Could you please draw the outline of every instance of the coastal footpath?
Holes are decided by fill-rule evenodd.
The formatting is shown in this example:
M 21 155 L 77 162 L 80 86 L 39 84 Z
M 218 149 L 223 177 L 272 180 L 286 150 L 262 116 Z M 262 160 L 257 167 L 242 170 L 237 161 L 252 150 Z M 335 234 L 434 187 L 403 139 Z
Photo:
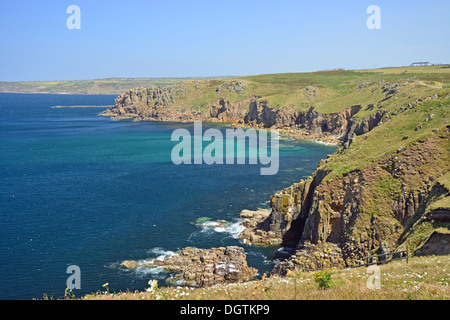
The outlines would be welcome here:
M 276 265 L 271 274 L 275 276 L 283 276 L 306 269 L 341 268 L 362 265 L 367 255 L 394 252 L 407 246 L 411 255 L 450 255 L 450 152 L 450 67 L 400 68 L 252 76 L 235 79 L 184 81 L 174 85 L 154 88 L 138 88 L 125 92 L 116 99 L 116 105 L 100 114 L 114 120 L 190 122 L 197 121 L 223 122 L 242 127 L 279 129 L 281 133 L 296 138 L 333 143 L 341 146 L 334 154 L 321 161 L 312 176 L 274 194 L 270 200 L 270 210 L 244 211 L 240 215 L 246 228 L 240 236 L 244 242 L 256 245 L 279 245 L 290 249 L 291 255 Z

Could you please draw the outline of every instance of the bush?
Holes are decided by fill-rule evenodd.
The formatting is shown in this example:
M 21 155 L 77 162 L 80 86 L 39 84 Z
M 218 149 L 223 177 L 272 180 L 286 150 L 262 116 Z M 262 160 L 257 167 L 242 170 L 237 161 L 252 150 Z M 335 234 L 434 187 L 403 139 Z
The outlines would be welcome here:
M 327 289 L 331 287 L 331 283 L 332 281 L 331 277 L 332 275 L 332 271 L 328 269 L 327 269 L 314 274 L 314 278 L 320 289 L 321 288 Z

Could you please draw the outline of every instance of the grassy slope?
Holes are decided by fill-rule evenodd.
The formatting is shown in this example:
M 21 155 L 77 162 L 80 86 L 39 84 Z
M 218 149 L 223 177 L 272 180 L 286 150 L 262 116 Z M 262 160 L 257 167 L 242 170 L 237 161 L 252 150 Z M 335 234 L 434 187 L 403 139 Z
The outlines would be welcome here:
M 413 110 L 407 110 L 395 116 L 391 116 L 391 120 L 375 128 L 366 135 L 358 137 L 351 147 L 344 153 L 337 155 L 326 167 L 334 171 L 326 179 L 342 176 L 342 174 L 362 167 L 383 157 L 390 154 L 396 153 L 398 149 L 411 145 L 432 135 L 434 130 L 443 128 L 448 124 L 450 107 L 447 105 L 441 105 L 442 101 L 424 101 L 420 107 Z M 431 120 L 424 121 L 431 116 L 429 115 L 434 115 Z M 418 126 L 422 126 L 421 130 L 415 130 Z M 448 156 L 445 161 L 449 163 Z M 397 113 L 394 109 L 391 113 Z
M 353 105 L 362 105 L 363 109 L 355 116 L 359 118 L 363 118 L 379 110 L 385 110 L 391 120 L 376 128 L 363 137 L 359 137 L 349 150 L 330 162 L 328 166 L 334 173 L 328 178 L 356 169 L 385 155 L 393 153 L 399 148 L 407 146 L 432 134 L 434 129 L 440 129 L 447 125 L 450 119 L 450 98 L 445 99 L 450 93 L 450 68 L 436 67 L 408 68 L 408 73 L 403 73 L 405 68 L 379 69 L 375 70 L 322 72 L 310 74 L 293 74 L 258 76 L 244 78 L 255 82 L 283 84 L 283 89 L 286 96 L 282 99 L 295 102 L 298 92 L 294 94 L 295 88 L 307 85 L 316 85 L 327 94 L 317 98 L 313 104 L 318 112 L 325 113 L 339 112 Z M 383 84 L 406 83 L 393 98 L 383 101 L 387 94 L 381 90 Z M 413 102 L 420 98 L 431 97 L 438 92 L 438 99 L 426 99 L 414 108 L 408 108 L 408 104 Z M 284 93 L 271 94 L 268 98 L 276 101 Z M 365 81 L 370 83 L 367 87 L 360 89 L 356 88 Z M 367 108 L 368 104 L 375 104 L 373 109 Z M 417 126 L 422 126 L 421 130 L 415 130 Z M 409 81 L 413 77 L 418 81 Z
M 378 106 L 387 110 L 393 111 L 418 98 L 433 95 L 438 92 L 450 94 L 450 68 L 436 67 L 416 67 L 404 74 L 405 68 L 352 71 L 340 71 L 282 74 L 272 74 L 242 77 L 233 79 L 246 82 L 247 88 L 241 96 L 223 89 L 220 93 L 216 92 L 216 87 L 224 81 L 220 80 L 199 81 L 200 89 L 194 90 L 194 81 L 184 81 L 183 85 L 188 89 L 188 95 L 179 99 L 175 107 L 192 108 L 204 107 L 209 103 L 219 98 L 227 99 L 233 102 L 253 95 L 269 101 L 271 108 L 282 109 L 288 106 L 295 106 L 296 110 L 307 111 L 312 105 L 318 113 L 333 113 L 341 111 L 353 105 L 361 105 L 365 107 L 370 104 L 375 104 L 377 108 L 371 110 L 365 109 L 358 113 L 357 117 L 362 118 L 378 110 Z M 383 100 L 387 94 L 379 89 L 385 84 L 403 83 L 409 81 L 410 85 L 404 88 L 400 88 L 400 94 L 393 99 Z M 357 88 L 364 82 L 369 82 L 368 86 L 362 89 Z M 410 81 L 410 77 L 418 81 Z M 377 88 L 376 92 L 371 92 Z
M 250 81 L 254 85 L 251 93 L 268 99 L 273 107 L 282 107 L 288 104 L 294 104 L 300 109 L 306 110 L 309 106 L 314 105 L 317 111 L 321 113 L 329 113 L 338 112 L 349 106 L 357 104 L 372 103 L 375 97 L 368 91 L 362 93 L 357 88 L 362 82 L 370 82 L 373 84 L 384 80 L 386 82 L 394 82 L 403 80 L 414 77 L 429 82 L 431 86 L 450 88 L 450 68 L 439 66 L 432 67 L 402 68 L 349 71 L 337 71 L 306 73 L 278 74 L 273 74 L 244 77 L 239 79 Z M 309 86 L 313 86 L 318 88 L 318 94 L 309 101 L 304 101 L 305 95 L 301 95 L 301 89 Z M 407 69 L 407 73 L 403 72 Z
M 0 92 L 35 93 L 73 94 L 111 94 L 118 95 L 135 88 L 140 87 L 151 87 L 167 85 L 173 85 L 180 82 L 196 79 L 207 79 L 205 78 L 107 78 L 103 79 L 83 80 L 53 81 L 0 81 Z
M 81 298 L 87 300 L 192 300 L 291 300 L 297 299 L 302 300 L 327 300 L 331 299 L 352 300 L 383 300 L 450 299 L 450 279 L 448 271 L 450 267 L 450 256 L 436 256 L 432 257 L 415 257 L 410 259 L 408 264 L 403 260 L 380 266 L 380 289 L 371 290 L 367 288 L 367 282 L 370 275 L 365 268 L 338 270 L 332 275 L 332 286 L 328 289 L 320 289 L 314 281 L 314 273 L 310 272 L 291 274 L 282 279 L 272 277 L 261 280 L 238 284 L 221 285 L 205 288 L 168 287 L 159 289 L 154 292 L 127 292 L 114 294 L 100 293 L 89 295 Z
M 439 66 L 432 67 L 398 68 L 352 71 L 339 71 L 291 74 L 274 74 L 240 78 L 251 82 L 252 93 L 270 101 L 273 107 L 282 107 L 289 103 L 293 104 L 299 109 L 307 110 L 312 104 L 319 113 L 331 113 L 341 111 L 353 105 L 361 105 L 363 109 L 354 116 L 358 118 L 363 118 L 379 110 L 386 111 L 389 121 L 377 127 L 367 134 L 358 138 L 348 151 L 336 156 L 326 166 L 334 172 L 326 178 L 331 179 L 375 161 L 386 155 L 394 153 L 401 147 L 406 147 L 433 134 L 433 130 L 441 129 L 447 125 L 450 120 L 450 91 L 450 68 Z M 386 93 L 381 89 L 385 85 L 391 86 L 396 83 L 400 84 L 398 91 L 392 98 L 386 99 Z M 305 101 L 305 95 L 300 91 L 307 86 L 318 87 L 316 95 Z M 413 103 L 418 99 L 425 99 L 413 108 L 408 107 L 409 103 Z M 369 83 L 361 89 L 357 88 L 364 82 Z M 438 99 L 429 99 L 437 93 Z M 374 108 L 368 108 L 369 104 L 374 104 Z M 419 126 L 423 128 L 419 130 L 414 130 Z

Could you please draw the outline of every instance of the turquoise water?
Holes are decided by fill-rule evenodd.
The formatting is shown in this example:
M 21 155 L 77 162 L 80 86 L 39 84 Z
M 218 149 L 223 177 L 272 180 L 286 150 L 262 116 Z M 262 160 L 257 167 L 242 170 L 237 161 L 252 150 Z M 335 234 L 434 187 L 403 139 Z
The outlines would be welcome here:
M 101 286 L 108 281 L 111 291 L 130 290 L 145 290 L 150 279 L 158 279 L 162 285 L 167 274 L 148 270 L 125 271 L 118 266 L 121 261 L 131 259 L 142 259 L 170 254 L 186 246 L 205 248 L 230 245 L 239 245 L 245 248 L 249 265 L 256 267 L 260 273 L 271 270 L 276 247 L 258 247 L 241 244 L 237 238 L 240 229 L 239 214 L 242 209 L 268 208 L 267 202 L 273 193 L 308 176 L 315 170 L 318 161 L 334 151 L 334 147 L 303 141 L 280 141 L 280 170 L 276 176 L 260 176 L 260 165 L 174 165 L 169 157 L 176 142 L 171 141 L 171 133 L 178 128 L 186 128 L 192 132 L 192 124 L 116 121 L 97 116 L 103 108 L 51 108 L 57 105 L 112 105 L 116 96 L 49 95 L 45 94 L 0 94 L 0 284 L 0 299 L 19 299 L 42 298 L 44 293 L 55 298 L 65 294 L 68 265 L 79 265 L 81 272 L 81 290 L 73 290 L 76 296 L 105 289 Z M 224 228 L 215 228 L 211 222 L 219 219 L 229 221 Z M 224 126 L 203 123 L 204 130 L 213 126 L 225 131 Z

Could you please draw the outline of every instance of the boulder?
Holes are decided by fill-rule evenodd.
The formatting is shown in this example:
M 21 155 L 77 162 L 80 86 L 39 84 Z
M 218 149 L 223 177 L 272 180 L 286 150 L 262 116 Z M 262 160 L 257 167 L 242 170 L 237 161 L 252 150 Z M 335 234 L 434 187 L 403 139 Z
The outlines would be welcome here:
M 123 261 L 120 265 L 122 267 L 128 269 L 134 269 L 138 267 L 138 265 L 135 261 L 125 260 L 127 261 Z

